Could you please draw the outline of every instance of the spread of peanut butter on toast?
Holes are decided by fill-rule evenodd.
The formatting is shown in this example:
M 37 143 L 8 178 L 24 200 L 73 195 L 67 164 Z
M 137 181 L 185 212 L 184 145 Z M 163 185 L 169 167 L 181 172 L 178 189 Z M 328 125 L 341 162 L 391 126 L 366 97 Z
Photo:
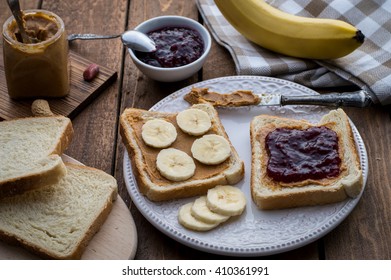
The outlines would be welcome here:
M 130 122 L 134 129 L 136 137 L 136 140 L 139 146 L 143 153 L 145 163 L 145 169 L 153 179 L 154 178 L 155 183 L 161 186 L 166 186 L 172 184 L 172 181 L 165 178 L 160 174 L 156 167 L 156 159 L 158 154 L 160 150 L 146 145 L 141 136 L 141 131 L 144 121 L 135 122 L 131 120 Z M 183 132 L 178 126 L 175 120 L 175 114 L 167 115 L 164 119 L 168 121 L 174 125 L 178 133 L 178 138 L 181 141 L 176 141 L 170 146 L 182 151 L 184 151 L 188 154 L 191 154 L 190 149 L 195 139 L 200 138 L 198 137 L 189 135 Z M 221 172 L 228 167 L 228 164 L 224 162 L 218 165 L 212 166 L 203 164 L 195 160 L 196 167 L 196 171 L 191 180 L 203 179 L 211 177 Z M 210 130 L 206 133 L 215 133 L 216 129 L 212 126 Z M 137 118 L 137 116 L 133 115 L 132 118 Z M 142 119 L 140 112 L 140 119 Z
M 255 105 L 260 103 L 260 97 L 249 90 L 238 90 L 231 93 L 220 93 L 211 91 L 207 88 L 192 88 L 190 92 L 184 96 L 184 99 L 191 104 L 209 103 L 214 106 L 219 106 L 223 107 L 226 106 L 230 106 L 234 107 L 238 106 Z

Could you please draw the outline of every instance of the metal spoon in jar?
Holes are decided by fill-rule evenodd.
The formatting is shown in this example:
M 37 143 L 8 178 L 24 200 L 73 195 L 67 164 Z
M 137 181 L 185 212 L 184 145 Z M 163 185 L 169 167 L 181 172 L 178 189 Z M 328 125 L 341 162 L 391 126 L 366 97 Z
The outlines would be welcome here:
M 118 35 L 108 35 L 86 34 L 72 34 L 68 36 L 68 41 L 79 40 L 77 39 L 84 40 L 107 39 L 111 39 L 120 37 L 123 44 L 130 49 L 139 51 L 144 52 L 152 52 L 156 50 L 156 46 L 153 40 L 152 40 L 145 34 L 141 32 L 134 30 L 130 30 Z
M 19 29 L 20 34 L 22 38 L 22 43 L 27 43 L 25 44 L 32 43 L 32 42 L 31 38 L 27 35 L 23 21 L 23 14 L 20 8 L 19 0 L 7 0 L 8 5 L 14 17 Z

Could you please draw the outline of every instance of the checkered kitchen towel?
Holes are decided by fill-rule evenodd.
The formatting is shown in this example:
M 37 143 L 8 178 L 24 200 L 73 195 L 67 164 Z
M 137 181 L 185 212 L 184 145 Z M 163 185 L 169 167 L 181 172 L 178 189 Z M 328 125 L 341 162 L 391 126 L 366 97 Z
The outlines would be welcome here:
M 230 52 L 235 62 L 237 75 L 254 75 L 271 76 L 290 80 L 314 88 L 321 88 L 350 85 L 354 85 L 366 90 L 372 95 L 374 102 L 384 105 L 391 104 L 391 0 L 265 0 L 270 4 L 286 12 L 303 16 L 341 19 L 350 23 L 362 31 L 366 37 L 365 43 L 352 53 L 342 58 L 331 60 L 304 60 L 277 54 L 264 49 L 248 41 L 229 24 L 221 14 L 213 0 L 196 0 L 200 12 L 207 26 L 218 43 L 226 47 Z

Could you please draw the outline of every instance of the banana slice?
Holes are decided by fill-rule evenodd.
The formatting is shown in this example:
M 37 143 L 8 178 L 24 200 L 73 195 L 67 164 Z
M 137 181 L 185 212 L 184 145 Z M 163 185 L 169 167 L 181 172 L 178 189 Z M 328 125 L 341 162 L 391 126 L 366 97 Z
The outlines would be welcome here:
M 174 148 L 168 148 L 160 151 L 157 156 L 156 163 L 157 168 L 161 174 L 161 175 L 170 180 L 175 181 L 182 181 L 187 179 L 193 176 L 195 172 L 196 167 L 193 159 L 189 155 L 184 152 Z
M 208 207 L 206 201 L 206 196 L 201 196 L 195 200 L 191 208 L 191 214 L 197 219 L 204 222 L 209 223 L 221 223 L 227 221 L 230 217 L 230 216 L 218 214 L 214 212 L 211 211 Z
M 210 129 L 211 125 L 211 120 L 209 116 L 206 112 L 199 109 L 195 109 L 187 109 L 178 113 L 176 119 L 178 125 L 184 132 L 195 136 L 199 136 L 204 134 Z
M 191 210 L 193 203 L 194 202 L 191 202 L 184 205 L 179 209 L 178 218 L 179 223 L 185 227 L 192 230 L 199 231 L 207 231 L 212 229 L 218 226 L 220 224 L 218 223 L 206 223 L 197 219 L 191 214 Z
M 246 204 L 246 199 L 242 191 L 235 187 L 228 185 L 220 185 L 208 190 L 207 195 L 206 202 L 209 209 L 214 212 L 223 215 L 235 216 L 241 214 L 245 208 Z
M 203 135 L 201 138 L 195 140 L 192 145 L 191 150 L 193 157 L 202 163 L 209 165 L 214 165 L 219 164 L 226 160 L 231 154 L 231 148 L 229 142 L 222 136 L 214 134 Z
M 160 119 L 153 119 L 146 122 L 142 127 L 142 132 L 141 134 L 142 138 L 147 145 L 157 148 L 164 148 L 168 147 L 176 140 L 177 136 L 177 132 L 175 126 L 171 123 L 167 121 Z

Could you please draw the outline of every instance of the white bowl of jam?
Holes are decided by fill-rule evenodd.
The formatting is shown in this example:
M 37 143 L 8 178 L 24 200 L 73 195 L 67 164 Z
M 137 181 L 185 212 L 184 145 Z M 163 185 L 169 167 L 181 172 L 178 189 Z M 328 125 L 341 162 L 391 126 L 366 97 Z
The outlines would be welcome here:
M 211 46 L 211 36 L 205 27 L 196 21 L 187 17 L 177 16 L 160 16 L 147 20 L 139 25 L 134 29 L 148 35 L 156 43 L 156 51 L 152 53 L 144 53 L 128 49 L 130 55 L 134 63 L 142 73 L 154 80 L 162 82 L 174 82 L 183 80 L 190 77 L 199 71 L 202 67 L 209 53 Z

